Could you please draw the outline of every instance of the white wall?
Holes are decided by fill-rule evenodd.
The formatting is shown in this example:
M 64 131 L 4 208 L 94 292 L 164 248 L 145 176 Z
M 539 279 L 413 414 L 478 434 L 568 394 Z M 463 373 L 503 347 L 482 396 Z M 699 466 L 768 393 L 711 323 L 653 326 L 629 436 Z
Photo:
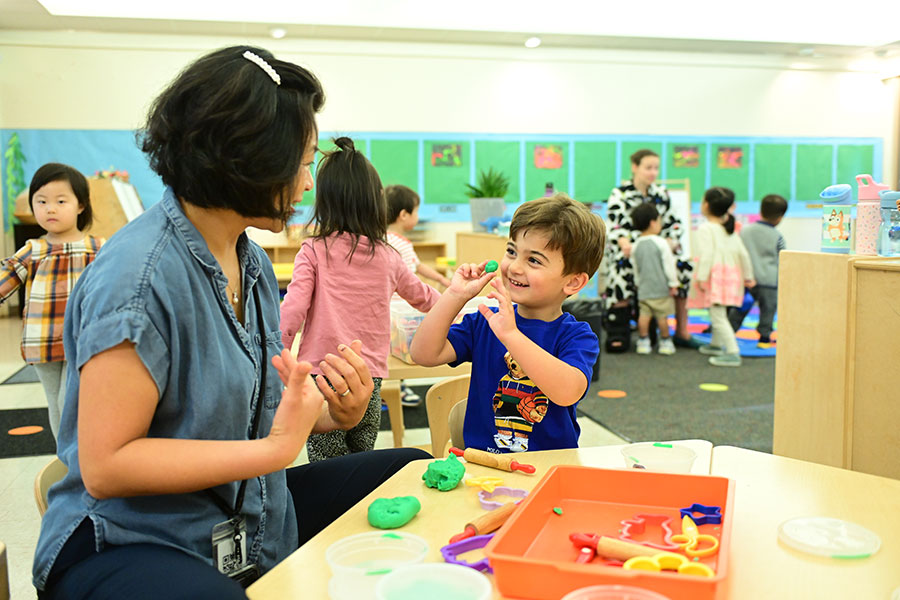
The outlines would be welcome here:
M 248 41 L 268 48 L 283 58 L 307 65 L 323 79 L 328 101 L 318 124 L 324 131 L 369 131 L 697 135 L 855 137 L 884 138 L 883 181 L 897 180 L 897 86 L 884 85 L 875 73 L 848 72 L 836 63 L 819 63 L 817 71 L 804 70 L 781 56 L 640 52 L 636 51 L 527 49 L 483 46 L 332 41 L 302 41 L 260 39 Z M 210 49 L 249 40 L 180 36 L 0 31 L 0 128 L 118 129 L 139 127 L 151 100 L 189 61 Z M 806 225 L 785 223 L 786 235 L 797 229 L 798 241 L 808 235 Z M 450 244 L 454 226 L 439 235 Z

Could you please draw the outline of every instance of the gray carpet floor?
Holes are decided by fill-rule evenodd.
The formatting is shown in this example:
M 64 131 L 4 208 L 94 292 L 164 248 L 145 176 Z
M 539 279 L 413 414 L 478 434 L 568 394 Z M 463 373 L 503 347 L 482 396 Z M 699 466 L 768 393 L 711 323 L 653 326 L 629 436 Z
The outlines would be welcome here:
M 715 367 L 708 364 L 707 357 L 694 350 L 679 348 L 674 356 L 638 355 L 633 351 L 623 354 L 602 354 L 599 380 L 592 384 L 587 396 L 578 406 L 581 412 L 625 439 L 636 441 L 697 438 L 709 440 L 715 445 L 732 445 L 760 451 L 772 452 L 775 358 L 744 358 L 740 368 Z M 596 393 L 608 389 L 625 391 L 627 396 L 618 399 L 600 398 Z M 716 383 L 728 385 L 728 391 L 720 392 L 703 391 L 698 387 L 703 383 Z

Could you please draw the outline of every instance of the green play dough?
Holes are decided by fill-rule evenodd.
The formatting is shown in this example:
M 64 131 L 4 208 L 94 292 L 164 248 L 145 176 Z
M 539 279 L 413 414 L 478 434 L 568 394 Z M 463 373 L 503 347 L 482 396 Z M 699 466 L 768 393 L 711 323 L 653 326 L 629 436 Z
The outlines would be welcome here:
M 448 491 L 454 489 L 462 479 L 465 473 L 465 468 L 454 454 L 450 454 L 447 459 L 441 460 L 437 460 L 429 464 L 428 468 L 422 477 L 427 487 L 436 488 L 440 491 Z
M 390 498 L 378 498 L 370 504 L 368 510 L 368 523 L 374 527 L 381 529 L 393 529 L 401 527 L 410 521 L 421 510 L 421 505 L 417 498 L 410 496 Z
M 484 271 L 490 273 L 488 272 L 493 272 L 497 270 L 499 265 L 498 265 L 497 261 L 493 260 L 490 260 L 486 265 Z

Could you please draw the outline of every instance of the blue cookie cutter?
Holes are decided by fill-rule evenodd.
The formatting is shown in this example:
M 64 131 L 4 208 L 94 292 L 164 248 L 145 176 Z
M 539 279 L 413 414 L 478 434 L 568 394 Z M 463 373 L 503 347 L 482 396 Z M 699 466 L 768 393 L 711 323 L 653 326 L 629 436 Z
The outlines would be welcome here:
M 697 526 L 708 524 L 720 524 L 722 517 L 720 506 L 708 506 L 697 503 L 695 503 L 688 507 L 680 509 L 680 514 L 682 518 L 686 516 L 691 518 Z M 695 512 L 703 516 L 695 516 Z
M 440 551 L 445 562 L 472 568 L 479 571 L 484 571 L 490 573 L 494 573 L 489 564 L 487 556 L 473 563 L 457 558 L 460 555 L 475 549 L 485 547 L 495 534 L 491 534 L 481 535 L 468 538 L 443 546 Z

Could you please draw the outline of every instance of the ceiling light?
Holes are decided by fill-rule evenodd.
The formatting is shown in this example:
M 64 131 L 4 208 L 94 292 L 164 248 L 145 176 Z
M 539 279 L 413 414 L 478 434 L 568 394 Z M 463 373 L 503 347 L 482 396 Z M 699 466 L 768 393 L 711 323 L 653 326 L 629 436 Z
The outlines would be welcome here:
M 286 29 L 279 27 L 271 27 L 269 31 L 270 36 L 275 39 L 281 39 L 285 37 L 287 33 Z
M 525 47 L 530 48 L 535 48 L 541 45 L 541 39 L 538 37 L 530 37 L 524 43 Z
M 815 53 L 815 49 L 811 47 L 805 47 L 798 50 L 797 54 L 800 56 L 810 57 L 811 56 Z

